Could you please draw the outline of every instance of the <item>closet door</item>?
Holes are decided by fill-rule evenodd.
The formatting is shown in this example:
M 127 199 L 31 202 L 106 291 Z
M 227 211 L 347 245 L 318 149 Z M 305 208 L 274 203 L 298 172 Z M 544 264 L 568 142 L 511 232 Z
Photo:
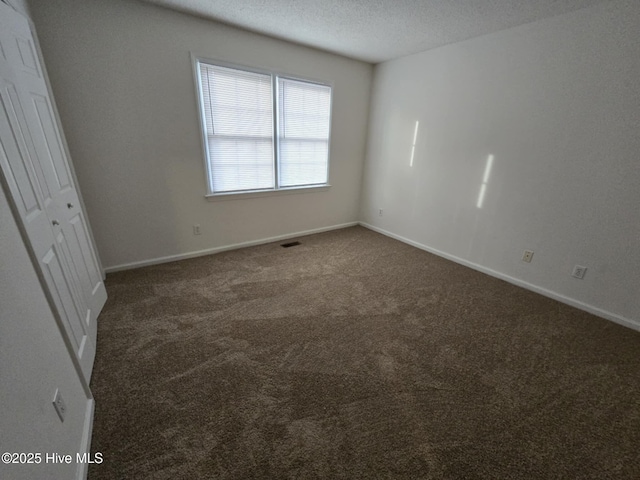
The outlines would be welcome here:
M 85 378 L 89 381 L 94 358 L 97 329 L 96 319 L 106 300 L 106 293 L 77 193 L 45 80 L 45 72 L 40 64 L 27 20 L 0 1 L 0 163 L 5 181 L 9 189 L 32 250 L 71 346 L 80 363 Z

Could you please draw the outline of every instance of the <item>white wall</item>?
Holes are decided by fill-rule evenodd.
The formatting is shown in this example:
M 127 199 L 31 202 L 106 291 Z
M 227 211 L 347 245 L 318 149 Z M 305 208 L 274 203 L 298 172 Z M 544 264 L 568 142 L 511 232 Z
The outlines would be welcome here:
M 633 321 L 640 327 L 640 54 L 640 2 L 627 0 L 612 2 L 381 64 L 375 68 L 361 217 L 368 224 L 456 258 L 568 298 L 605 311 L 619 321 Z M 488 155 L 495 157 L 482 208 L 476 208 Z M 575 263 L 589 267 L 584 281 L 569 277 Z M 413 166 L 410 161 L 415 122 L 420 121 Z M 536 251 L 531 265 L 520 261 L 524 248 Z
M 78 467 L 75 463 L 75 454 L 84 450 L 83 439 L 88 401 L 29 257 L 3 191 L 0 187 L 0 404 L 2 408 L 0 415 L 0 452 L 39 452 L 43 455 L 41 464 L 21 465 L 0 465 L 0 479 L 73 478 Z M 64 423 L 60 421 L 53 407 L 52 402 L 56 388 L 60 389 L 67 406 L 67 414 Z M 72 464 L 46 464 L 44 452 L 74 455 Z
M 32 0 L 30 4 L 72 156 L 104 268 L 114 266 L 357 221 L 372 69 L 371 65 L 284 42 L 135 1 L 83 2 L 68 0 Z M 334 83 L 330 191 L 219 201 L 205 200 L 205 177 L 190 53 L 235 63 L 264 67 Z M 203 235 L 194 237 L 191 227 L 200 223 Z

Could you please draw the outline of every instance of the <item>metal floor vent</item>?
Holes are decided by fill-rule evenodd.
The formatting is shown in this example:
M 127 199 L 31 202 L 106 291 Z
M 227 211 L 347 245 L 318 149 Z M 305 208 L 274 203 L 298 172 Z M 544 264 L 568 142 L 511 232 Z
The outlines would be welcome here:
M 301 244 L 299 241 L 295 241 L 293 242 L 281 244 L 282 247 L 287 248 L 297 246 Z

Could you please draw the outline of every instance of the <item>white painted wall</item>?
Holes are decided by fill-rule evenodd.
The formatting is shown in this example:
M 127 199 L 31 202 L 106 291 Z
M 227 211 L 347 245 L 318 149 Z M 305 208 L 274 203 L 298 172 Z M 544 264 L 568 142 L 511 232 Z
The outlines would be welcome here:
M 0 462 L 0 478 L 13 480 L 43 478 L 74 478 L 76 473 L 75 453 L 83 451 L 83 439 L 88 401 L 63 340 L 10 210 L 4 190 L 0 188 L 0 403 L 0 452 L 42 452 L 42 463 L 27 465 L 6 465 Z M 56 388 L 60 389 L 67 406 L 67 415 L 63 424 L 59 419 L 53 407 L 52 402 Z M 74 455 L 73 464 L 58 464 L 46 463 L 44 455 L 47 451 Z
M 134 1 L 80 2 L 69 0 L 32 0 L 30 4 L 54 92 L 104 268 L 166 256 L 175 255 L 357 221 L 372 72 L 373 66 Z M 230 62 L 269 68 L 334 83 L 330 191 L 219 201 L 205 200 L 205 175 L 190 53 Z M 202 235 L 194 237 L 191 227 L 200 223 Z
M 361 217 L 364 222 L 450 256 L 613 314 L 619 321 L 630 320 L 640 326 L 640 163 L 640 2 L 630 0 L 612 2 L 381 64 L 375 68 Z M 476 208 L 488 155 L 495 156 L 482 208 Z M 583 281 L 569 277 L 575 263 L 589 267 Z M 524 249 L 536 251 L 531 265 L 520 261 Z M 419 122 L 413 167 L 410 162 L 415 122 Z

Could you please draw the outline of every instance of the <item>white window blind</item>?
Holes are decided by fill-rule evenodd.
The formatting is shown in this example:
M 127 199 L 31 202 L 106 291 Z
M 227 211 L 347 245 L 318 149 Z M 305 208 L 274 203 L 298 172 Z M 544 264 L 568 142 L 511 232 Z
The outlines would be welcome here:
M 266 189 L 274 188 L 273 135 L 273 111 L 271 75 L 261 74 L 199 63 L 209 167 L 211 191 L 216 193 Z
M 278 78 L 279 105 L 279 184 L 283 187 L 323 184 L 327 184 L 330 120 L 331 87 L 284 78 Z
M 196 64 L 200 89 L 200 97 L 209 187 L 210 193 L 217 194 L 310 187 L 328 184 L 331 93 L 330 86 L 227 66 L 205 63 L 198 60 Z M 277 91 L 277 102 L 272 98 Z

